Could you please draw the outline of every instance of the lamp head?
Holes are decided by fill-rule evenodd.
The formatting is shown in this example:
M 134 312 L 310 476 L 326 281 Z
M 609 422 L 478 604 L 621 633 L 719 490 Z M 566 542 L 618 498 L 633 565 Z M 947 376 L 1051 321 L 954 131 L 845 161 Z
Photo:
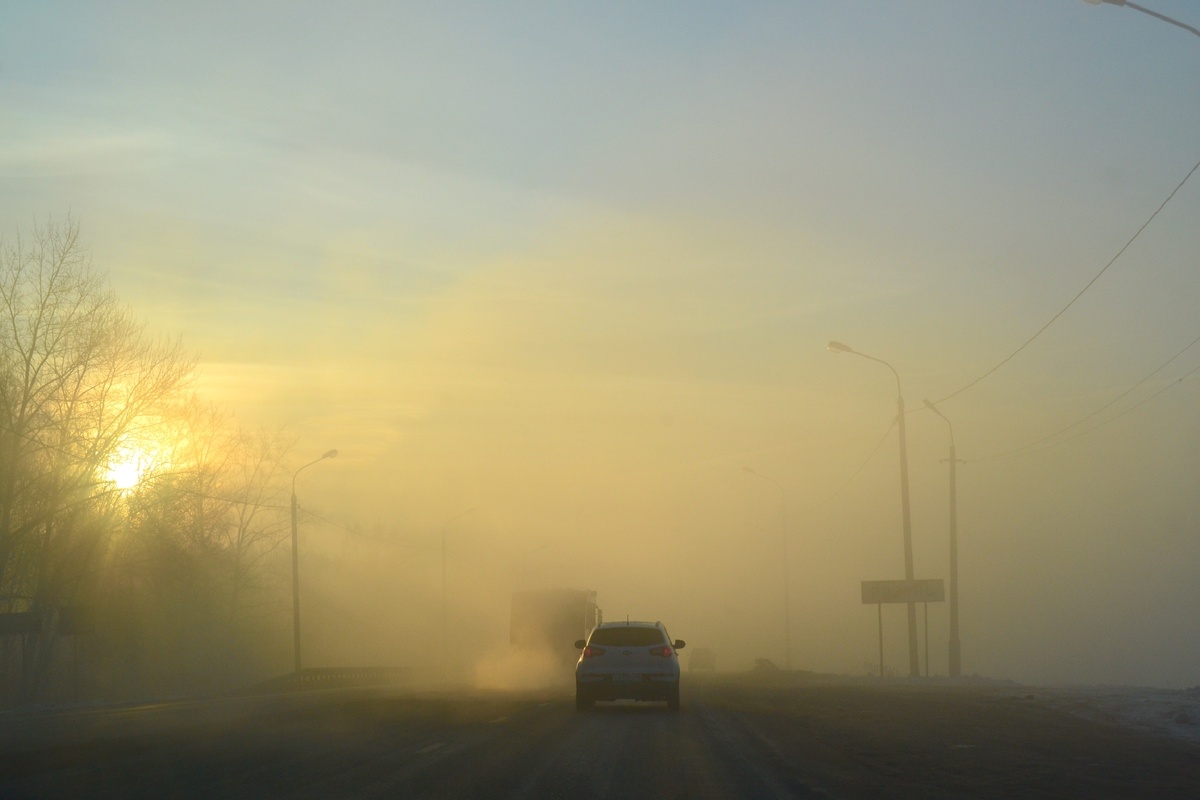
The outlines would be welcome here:
M 322 459 L 329 459 L 334 458 L 338 456 L 338 449 L 331 449 L 325 453 L 322 457 Z
M 854 352 L 852 348 L 845 344 L 837 341 L 830 341 L 827 346 L 827 348 L 830 352 L 837 353 L 843 352 L 848 353 Z

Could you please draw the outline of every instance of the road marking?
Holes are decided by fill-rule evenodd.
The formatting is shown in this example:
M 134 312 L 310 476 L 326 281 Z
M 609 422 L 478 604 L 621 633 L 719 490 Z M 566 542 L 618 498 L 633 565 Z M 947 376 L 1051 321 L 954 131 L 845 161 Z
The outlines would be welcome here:
M 445 743 L 441 742 L 437 742 L 429 745 L 417 751 L 417 754 L 427 754 L 436 750 L 444 746 Z
M 506 716 L 501 716 L 490 721 L 490 724 L 497 724 L 505 722 L 509 718 Z

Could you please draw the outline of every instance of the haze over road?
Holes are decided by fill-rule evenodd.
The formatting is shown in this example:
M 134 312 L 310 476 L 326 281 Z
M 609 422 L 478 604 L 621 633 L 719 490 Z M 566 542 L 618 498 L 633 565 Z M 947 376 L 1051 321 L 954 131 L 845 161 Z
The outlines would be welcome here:
M 144 325 L 145 341 L 180 342 L 178 382 L 111 381 L 102 367 L 144 362 L 79 360 L 70 382 L 6 373 L 48 418 L 0 407 L 0 448 L 25 448 L 0 504 L 20 557 L 0 569 L 0 614 L 89 605 L 100 618 L 78 681 L 64 665 L 71 645 L 41 633 L 40 655 L 8 697 L 80 690 L 90 699 L 131 699 L 232 688 L 293 670 L 298 639 L 306 666 L 420 665 L 435 655 L 464 682 L 508 653 L 508 599 L 518 590 L 594 589 L 607 618 L 664 620 L 674 635 L 719 653 L 721 670 L 749 670 L 757 660 L 834 675 L 912 674 L 908 609 L 883 608 L 883 664 L 877 610 L 861 603 L 861 583 L 910 577 L 947 582 L 946 602 L 930 604 L 923 674 L 1183 689 L 1200 684 L 1200 446 L 1200 145 L 1200 39 L 1134 8 L 1075 0 L 599 3 L 136 3 L 0 2 L 0 238 L 14 297 L 41 296 L 14 276 L 41 231 L 75 231 L 65 264 L 91 265 L 96 291 Z M 0 314 L 0 329 L 28 355 L 61 339 L 14 333 L 77 305 L 27 303 Z M 1144 0 L 1157 14 L 1200 25 L 1196 2 Z M 95 436 L 112 408 L 130 409 L 122 429 Z M 80 407 L 79 387 L 108 387 L 106 396 Z M 333 448 L 337 460 L 297 471 Z
M 340 691 L 176 705 L 9 716 L 0 722 L 3 765 L 0 794 L 6 797 L 87 797 L 637 798 L 795 798 L 982 797 L 1195 798 L 1200 790 L 1200 753 L 1194 744 L 1082 718 L 1080 698 L 1038 693 L 1012 685 L 946 686 L 911 683 L 753 684 L 737 677 L 687 683 L 682 712 L 671 715 L 660 704 L 614 704 L 577 714 L 566 690 L 508 693 Z

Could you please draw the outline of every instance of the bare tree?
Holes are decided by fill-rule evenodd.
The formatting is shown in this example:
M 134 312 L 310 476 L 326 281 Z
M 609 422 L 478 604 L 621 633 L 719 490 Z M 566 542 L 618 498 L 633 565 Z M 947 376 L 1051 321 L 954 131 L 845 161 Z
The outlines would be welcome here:
M 262 626 L 269 624 L 282 596 L 269 584 L 263 562 L 287 537 L 286 477 L 281 466 L 292 440 L 280 430 L 249 431 L 233 424 L 230 415 L 192 398 L 163 422 L 157 438 L 171 445 L 161 458 L 161 469 L 145 477 L 124 499 L 126 531 L 109 557 L 108 590 L 140 631 L 138 648 L 128 649 L 121 661 L 141 665 L 146 678 L 174 691 L 223 686 L 251 671 L 261 654 Z
M 194 362 L 183 354 L 179 344 L 151 339 L 105 285 L 80 242 L 78 222 L 69 218 L 65 224 L 37 227 L 28 241 L 18 234 L 10 241 L 0 240 L 0 610 L 48 612 L 75 602 L 93 574 L 113 529 L 113 491 L 102 474 L 127 437 L 135 437 L 161 417 L 192 374 Z M 55 614 L 46 612 L 44 629 L 32 637 L 31 675 L 40 675 L 53 647 Z

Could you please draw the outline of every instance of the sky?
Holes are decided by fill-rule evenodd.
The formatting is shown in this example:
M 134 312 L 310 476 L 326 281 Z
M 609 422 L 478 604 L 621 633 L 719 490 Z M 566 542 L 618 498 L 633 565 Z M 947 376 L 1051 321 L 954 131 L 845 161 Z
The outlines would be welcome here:
M 1035 683 L 1200 685 L 1199 387 L 1199 176 L 1185 181 L 1200 156 L 1200 37 L 1129 8 L 1068 0 L 611 3 L 112 3 L 9 0 L 0 6 L 0 234 L 10 237 L 51 220 L 78 219 L 95 265 L 152 332 L 178 337 L 199 358 L 198 390 L 248 425 L 283 425 L 298 437 L 297 455 L 341 451 L 299 478 L 303 506 L 340 525 L 314 524 L 302 540 L 326 614 L 370 615 L 379 631 L 351 639 L 330 622 L 319 659 L 386 658 L 387 642 L 432 635 L 445 541 L 454 649 L 500 648 L 513 589 L 565 586 L 594 589 L 607 616 L 662 619 L 676 637 L 717 650 L 720 667 L 748 668 L 757 657 L 803 669 L 856 675 L 878 668 L 876 607 L 861 605 L 861 581 L 904 578 L 896 376 L 904 400 L 916 577 L 949 578 L 949 426 L 923 406 L 932 399 L 954 426 L 963 673 Z M 886 670 L 907 672 L 904 607 L 883 608 Z M 929 606 L 930 674 L 945 674 L 949 615 L 945 603 Z M 1200 13 L 1184 0 L 1147 0 L 1144 6 L 1196 27 Z M 834 339 L 887 364 L 825 348 Z

